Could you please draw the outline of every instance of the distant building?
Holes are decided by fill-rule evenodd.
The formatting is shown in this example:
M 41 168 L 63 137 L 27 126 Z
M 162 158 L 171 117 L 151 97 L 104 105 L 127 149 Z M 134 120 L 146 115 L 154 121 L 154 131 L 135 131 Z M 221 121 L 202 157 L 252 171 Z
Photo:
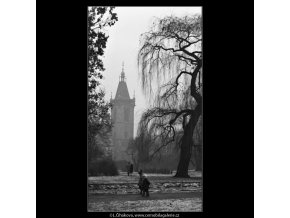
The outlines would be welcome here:
M 113 160 L 118 161 L 122 160 L 131 161 L 131 159 L 126 152 L 128 145 L 129 139 L 133 138 L 134 128 L 134 115 L 135 99 L 135 95 L 132 99 L 130 98 L 125 78 L 124 68 L 124 64 L 123 66 L 118 86 L 116 94 L 114 99 L 111 98 L 112 107 L 111 112 L 111 116 L 113 125 L 112 132 L 112 141 L 113 145 L 112 150 L 112 156 Z

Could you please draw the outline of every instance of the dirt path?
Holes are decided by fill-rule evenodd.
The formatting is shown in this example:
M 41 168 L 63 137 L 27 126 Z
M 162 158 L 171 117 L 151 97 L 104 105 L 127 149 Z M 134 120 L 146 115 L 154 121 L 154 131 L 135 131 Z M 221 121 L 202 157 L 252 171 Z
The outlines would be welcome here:
M 106 194 L 99 195 L 101 194 L 92 194 L 88 196 L 88 201 L 91 202 L 96 202 L 100 201 L 104 202 L 117 201 L 127 201 L 146 200 L 155 200 L 172 199 L 191 198 L 201 198 L 202 196 L 202 192 L 197 192 L 183 193 L 179 192 L 181 193 L 151 193 L 149 197 L 142 197 L 141 195 L 137 194 L 121 194 L 117 195 L 111 194 L 104 195 Z

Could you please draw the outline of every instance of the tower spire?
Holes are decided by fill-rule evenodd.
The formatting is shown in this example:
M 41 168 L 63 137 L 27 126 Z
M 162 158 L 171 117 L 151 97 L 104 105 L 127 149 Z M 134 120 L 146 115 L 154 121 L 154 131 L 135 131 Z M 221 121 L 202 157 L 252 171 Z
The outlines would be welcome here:
M 121 79 L 121 81 L 125 81 L 125 77 L 124 68 L 124 62 L 123 60 L 122 66 Z

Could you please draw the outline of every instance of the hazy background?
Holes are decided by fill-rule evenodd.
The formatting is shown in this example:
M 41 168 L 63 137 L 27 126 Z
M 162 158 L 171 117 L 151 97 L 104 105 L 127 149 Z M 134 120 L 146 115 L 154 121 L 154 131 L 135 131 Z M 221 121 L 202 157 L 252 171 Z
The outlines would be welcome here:
M 124 69 L 128 90 L 131 98 L 133 98 L 134 89 L 135 92 L 136 103 L 134 117 L 134 137 L 136 134 L 137 126 L 143 111 L 149 105 L 146 105 L 146 99 L 142 92 L 137 64 L 137 56 L 140 45 L 139 40 L 141 34 L 148 31 L 155 17 L 161 18 L 165 16 L 172 15 L 180 16 L 198 13 L 201 13 L 201 7 L 116 7 L 114 11 L 117 13 L 118 21 L 112 26 L 108 28 L 107 32 L 109 36 L 107 43 L 107 48 L 105 49 L 104 62 L 105 69 L 102 85 L 106 92 L 105 100 L 109 100 L 111 96 L 111 92 L 114 99 L 116 93 L 120 74 L 122 70 L 122 63 L 124 60 Z

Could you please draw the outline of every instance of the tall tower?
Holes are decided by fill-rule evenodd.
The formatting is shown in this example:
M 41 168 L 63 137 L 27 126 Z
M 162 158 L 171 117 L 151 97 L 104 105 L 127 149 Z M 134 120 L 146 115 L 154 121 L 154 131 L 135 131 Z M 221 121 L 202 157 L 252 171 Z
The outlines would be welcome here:
M 135 96 L 131 99 L 128 91 L 124 69 L 124 62 L 123 64 L 122 71 L 119 80 L 117 91 L 114 99 L 111 98 L 112 107 L 111 112 L 113 126 L 112 131 L 113 153 L 112 158 L 116 161 L 121 160 L 125 160 L 127 161 L 131 159 L 126 152 L 130 138 L 133 138 L 134 128 L 134 116 Z

